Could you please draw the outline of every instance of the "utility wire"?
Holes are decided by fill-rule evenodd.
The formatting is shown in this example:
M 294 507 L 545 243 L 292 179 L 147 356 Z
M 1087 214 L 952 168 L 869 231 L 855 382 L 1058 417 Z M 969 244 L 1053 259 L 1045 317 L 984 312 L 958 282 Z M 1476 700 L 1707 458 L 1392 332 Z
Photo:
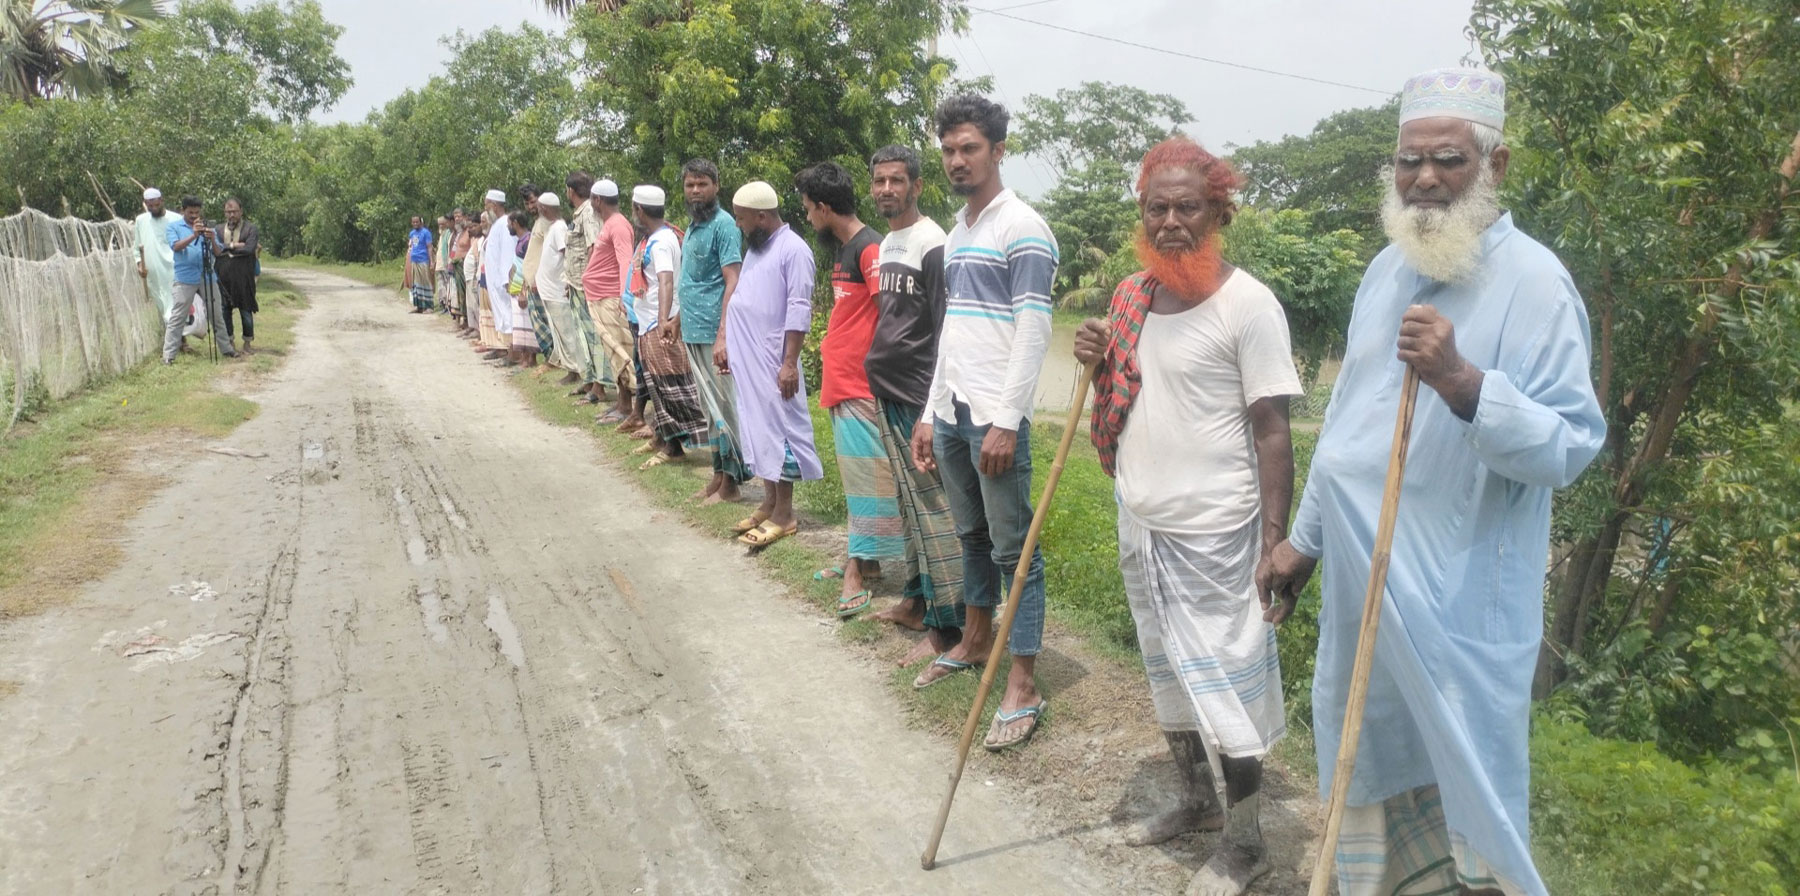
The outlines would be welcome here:
M 1019 8 L 1012 6 L 993 9 L 970 7 L 971 12 L 988 14 L 1093 39 L 1169 55 L 1248 71 L 1387 96 L 1393 95 L 1394 91 L 1384 90 L 1224 60 L 1149 45 L 1040 21 L 1011 14 L 1003 10 Z

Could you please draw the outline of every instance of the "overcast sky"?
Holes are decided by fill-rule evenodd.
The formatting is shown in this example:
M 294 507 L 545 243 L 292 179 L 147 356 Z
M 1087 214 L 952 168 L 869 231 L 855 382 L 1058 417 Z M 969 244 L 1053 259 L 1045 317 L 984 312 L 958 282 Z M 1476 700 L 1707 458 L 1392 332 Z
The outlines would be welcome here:
M 1467 0 L 1074 0 L 976 0 L 972 7 L 1007 11 L 1009 15 L 1096 35 L 1082 36 L 992 14 L 975 13 L 967 34 L 945 36 L 938 50 L 956 62 L 960 76 L 993 75 L 997 99 L 1015 108 L 1030 94 L 1048 94 L 1092 79 L 1122 83 L 1179 97 L 1196 119 L 1185 130 L 1216 150 L 1305 131 L 1333 111 L 1383 102 L 1381 94 L 1257 72 L 1109 42 L 1111 38 L 1254 67 L 1392 92 L 1414 71 L 1459 63 L 1473 51 L 1464 32 L 1471 8 Z M 408 88 L 422 85 L 447 59 L 438 38 L 460 28 L 474 33 L 492 26 L 512 28 L 525 21 L 555 29 L 562 24 L 531 0 L 320 0 L 327 18 L 346 28 L 337 48 L 351 66 L 355 84 L 335 108 L 321 116 L 328 120 L 358 120 Z M 1034 196 L 1050 186 L 1045 166 L 1014 158 L 1005 170 L 1009 185 Z

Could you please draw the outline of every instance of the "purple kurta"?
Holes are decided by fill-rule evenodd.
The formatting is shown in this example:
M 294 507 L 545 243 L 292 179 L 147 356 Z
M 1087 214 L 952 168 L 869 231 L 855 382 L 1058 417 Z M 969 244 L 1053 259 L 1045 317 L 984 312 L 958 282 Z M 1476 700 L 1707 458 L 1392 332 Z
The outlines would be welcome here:
M 776 378 L 783 359 L 786 332 L 810 330 L 811 300 L 815 279 L 814 255 L 804 241 L 784 224 L 760 250 L 746 251 L 734 293 L 726 309 L 726 340 L 730 366 L 736 386 L 740 445 L 747 467 L 757 478 L 780 482 L 785 459 L 791 454 L 803 480 L 822 479 L 822 467 L 815 448 L 803 370 L 797 394 L 784 401 Z

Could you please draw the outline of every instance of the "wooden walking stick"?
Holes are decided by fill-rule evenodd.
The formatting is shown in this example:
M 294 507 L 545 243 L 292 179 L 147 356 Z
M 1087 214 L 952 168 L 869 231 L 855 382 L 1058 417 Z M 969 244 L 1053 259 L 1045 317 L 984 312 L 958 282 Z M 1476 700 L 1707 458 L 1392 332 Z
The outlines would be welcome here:
M 971 709 L 963 727 L 956 761 L 949 777 L 949 785 L 940 807 L 933 830 L 921 860 L 921 867 L 928 871 L 935 867 L 936 856 L 961 776 L 1016 615 L 1030 563 L 1081 418 L 1089 387 L 1096 374 L 1097 364 L 1087 364 L 1080 375 L 1064 430 L 1028 529 L 1014 573 L 1009 595 Z
M 1405 371 L 1370 570 L 1344 720 L 1334 772 L 1326 821 L 1309 890 L 1309 896 L 1327 896 L 1332 878 L 1337 843 L 1354 766 L 1369 683 L 1406 460 L 1419 383 L 1417 371 L 1409 364 Z

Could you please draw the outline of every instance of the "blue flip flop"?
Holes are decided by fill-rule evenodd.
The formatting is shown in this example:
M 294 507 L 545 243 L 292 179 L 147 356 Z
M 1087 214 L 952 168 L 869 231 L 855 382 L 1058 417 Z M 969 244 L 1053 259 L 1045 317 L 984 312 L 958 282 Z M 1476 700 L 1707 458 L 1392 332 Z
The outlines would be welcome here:
M 960 672 L 974 668 L 979 664 L 955 660 L 943 655 L 938 655 L 915 679 L 913 685 L 916 690 L 920 690 L 945 680 Z M 948 673 L 929 680 L 924 680 L 924 673 L 933 667 L 940 667 L 950 670 Z
M 1047 700 L 1041 700 L 1036 705 L 1023 707 L 1011 712 L 997 711 L 991 724 L 989 732 L 983 743 L 984 749 L 992 753 L 997 753 L 1012 747 L 1022 746 L 1029 741 L 1037 729 L 1042 714 L 1047 708 Z M 1000 729 L 1012 723 L 1029 717 L 1033 722 L 1018 739 L 1000 743 L 993 739 Z
M 831 567 L 816 571 L 813 575 L 814 581 L 823 581 L 829 579 L 841 579 L 844 575 L 844 569 L 841 567 Z

